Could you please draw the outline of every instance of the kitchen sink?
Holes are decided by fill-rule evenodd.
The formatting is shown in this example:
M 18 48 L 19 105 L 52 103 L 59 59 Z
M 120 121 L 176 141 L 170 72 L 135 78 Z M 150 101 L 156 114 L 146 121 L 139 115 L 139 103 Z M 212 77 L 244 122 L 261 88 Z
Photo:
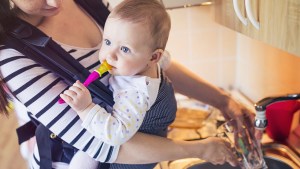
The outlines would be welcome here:
M 282 144 L 273 143 L 269 143 L 262 146 L 266 163 L 269 169 L 299 169 L 300 167 L 300 159 L 298 155 L 293 152 L 290 148 Z M 200 163 L 194 162 L 192 163 L 187 165 L 184 169 L 239 169 L 239 167 L 233 167 L 231 166 L 227 163 L 223 165 L 213 165 L 210 163 L 205 162 Z
M 218 122 L 221 121 L 219 117 L 218 112 L 207 108 L 207 107 L 202 105 L 198 106 L 198 102 L 187 98 L 182 98 L 178 100 L 179 105 L 181 111 L 178 110 L 177 121 L 172 124 L 169 131 L 168 136 L 170 139 L 181 140 L 200 140 L 204 138 L 208 137 L 207 134 L 214 136 L 216 131 L 211 131 L 212 127 L 205 122 L 210 122 L 209 118 L 214 119 L 215 117 L 217 122 L 216 126 L 218 126 Z M 275 142 L 265 134 L 264 135 L 262 142 L 263 143 L 262 147 L 264 155 L 265 160 L 269 168 L 270 169 L 300 169 L 300 154 L 297 148 L 292 149 L 284 144 L 279 143 Z M 164 161 L 159 163 L 154 169 L 220 169 L 239 169 L 239 167 L 233 167 L 228 164 L 220 165 L 214 165 L 198 158 L 188 158 L 184 159 L 170 161 Z M 253 108 L 253 104 L 249 102 L 237 93 L 231 93 L 235 98 L 244 104 L 249 109 Z M 195 120 L 193 121 L 187 121 L 193 116 Z M 195 106 L 195 109 L 190 108 Z
M 293 165 L 294 164 L 289 163 L 286 161 L 282 161 L 279 159 L 271 157 L 265 157 L 265 160 L 267 165 L 269 169 L 297 169 L 297 166 Z M 191 164 L 185 167 L 184 169 L 240 169 L 240 167 L 233 167 L 227 163 L 223 165 L 215 165 L 206 162 L 206 163 Z
M 299 155 L 298 155 L 288 147 L 282 144 L 276 143 L 267 143 L 262 146 L 262 148 L 264 153 L 264 157 L 269 169 L 300 169 L 300 160 Z M 233 167 L 231 166 L 227 163 L 223 165 L 214 165 L 210 163 L 204 161 L 200 159 L 181 159 L 183 160 L 179 160 L 173 161 L 168 163 L 168 169 L 240 169 L 240 167 Z

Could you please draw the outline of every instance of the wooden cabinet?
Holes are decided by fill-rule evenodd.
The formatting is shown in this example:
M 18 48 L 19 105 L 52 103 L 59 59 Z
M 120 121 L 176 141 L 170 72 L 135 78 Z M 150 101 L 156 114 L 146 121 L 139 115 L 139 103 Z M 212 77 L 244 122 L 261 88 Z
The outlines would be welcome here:
M 300 56 L 300 0 L 251 0 L 252 11 L 254 18 L 258 21 L 260 25 L 260 29 L 256 29 L 249 21 L 249 18 L 246 13 L 245 2 L 244 0 L 238 0 L 238 6 L 240 10 L 242 15 L 248 19 L 248 25 L 243 25 L 236 15 L 233 6 L 233 0 L 214 0 L 216 21 L 221 24 L 232 29 L 237 31 L 250 37 L 264 42 L 298 56 Z

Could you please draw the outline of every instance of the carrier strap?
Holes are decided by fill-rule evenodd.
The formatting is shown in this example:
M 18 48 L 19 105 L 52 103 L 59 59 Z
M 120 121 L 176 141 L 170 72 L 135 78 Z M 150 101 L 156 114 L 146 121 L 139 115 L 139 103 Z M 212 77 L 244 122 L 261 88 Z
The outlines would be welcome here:
M 90 73 L 85 67 L 84 67 L 74 58 L 60 46 L 49 37 L 41 31 L 28 23 L 24 21 L 19 19 L 18 22 L 18 26 L 12 30 L 6 41 L 6 46 L 13 48 L 18 50 L 38 63 L 55 73 L 59 76 L 63 78 L 67 84 L 71 85 L 77 80 L 83 82 Z M 104 84 L 99 81 L 94 81 L 87 87 L 90 91 L 92 96 L 98 98 L 107 104 L 111 106 L 114 104 L 112 93 Z
M 39 124 L 41 125 L 38 125 L 35 132 L 37 145 L 39 148 L 40 163 L 40 167 L 44 169 L 52 169 L 52 164 L 51 147 L 51 142 L 49 137 L 51 133 L 50 130 L 45 130 L 43 125 Z
M 37 127 L 36 124 L 35 124 L 31 121 L 28 122 L 20 127 L 16 129 L 17 134 L 18 138 L 18 141 L 19 145 L 24 142 L 28 140 L 34 136 L 35 136 L 35 133 L 32 131 L 35 131 Z

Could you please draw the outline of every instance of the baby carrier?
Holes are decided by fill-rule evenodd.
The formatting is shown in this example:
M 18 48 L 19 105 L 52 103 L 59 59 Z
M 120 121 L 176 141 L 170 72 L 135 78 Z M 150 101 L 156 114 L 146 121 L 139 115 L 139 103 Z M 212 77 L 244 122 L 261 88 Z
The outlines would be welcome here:
M 90 72 L 48 36 L 33 26 L 21 20 L 17 20 L 17 27 L 13 28 L 9 35 L 4 45 L 17 50 L 58 75 L 65 80 L 67 84 L 72 85 L 77 80 L 84 81 Z M 34 136 L 36 136 L 40 157 L 40 167 L 43 169 L 51 169 L 53 160 L 58 161 L 69 162 L 74 154 L 77 150 L 72 146 L 64 142 L 57 137 L 56 139 L 50 139 L 49 136 L 52 133 L 48 129 L 36 120 L 31 118 L 31 121 L 22 126 L 17 129 L 17 132 L 20 144 Z M 76 3 L 82 7 L 85 11 L 89 13 L 100 26 L 104 27 L 105 22 L 109 13 L 107 7 L 99 0 L 75 0 Z M 100 100 L 100 104 L 104 106 L 107 105 L 111 106 L 114 104 L 113 100 L 112 93 L 106 86 L 99 81 L 95 81 L 88 87 L 92 96 Z M 109 164 L 101 163 L 98 168 L 109 168 Z

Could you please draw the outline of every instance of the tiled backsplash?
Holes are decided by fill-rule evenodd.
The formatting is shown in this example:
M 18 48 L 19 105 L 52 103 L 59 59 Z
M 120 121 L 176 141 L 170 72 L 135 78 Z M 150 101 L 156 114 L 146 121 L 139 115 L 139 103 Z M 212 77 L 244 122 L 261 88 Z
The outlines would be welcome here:
M 243 35 L 238 34 L 237 39 L 237 43 L 240 45 L 237 49 L 237 63 L 236 87 L 238 88 L 252 100 L 257 101 L 265 97 L 277 95 L 283 95 L 289 93 L 300 93 L 300 57 L 292 55 L 286 52 L 276 48 L 270 46 L 261 42 L 253 40 Z

